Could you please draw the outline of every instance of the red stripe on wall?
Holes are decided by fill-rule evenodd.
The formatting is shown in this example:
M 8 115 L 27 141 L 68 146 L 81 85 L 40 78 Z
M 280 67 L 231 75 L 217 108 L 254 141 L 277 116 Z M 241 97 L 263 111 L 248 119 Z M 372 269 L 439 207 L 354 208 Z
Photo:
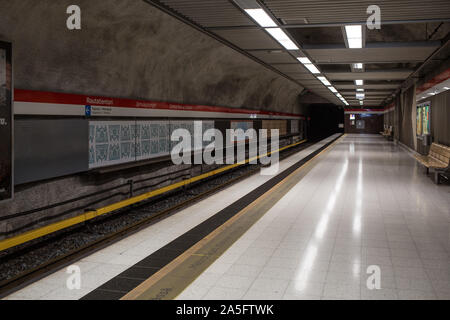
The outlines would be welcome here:
M 418 94 L 429 89 L 438 84 L 450 78 L 450 68 L 435 77 L 429 81 L 418 88 L 416 90 L 416 94 Z
M 381 112 L 385 111 L 385 109 L 345 109 L 345 112 Z
M 111 107 L 136 108 L 145 109 L 159 109 L 172 110 L 189 111 L 208 112 L 229 113 L 252 114 L 261 115 L 284 116 L 305 118 L 304 115 L 278 112 L 262 111 L 234 108 L 212 106 L 194 105 L 160 102 L 141 100 L 137 100 L 118 98 L 112 98 L 96 96 L 90 96 L 74 94 L 47 92 L 28 90 L 15 89 L 14 95 L 15 101 L 21 102 L 44 103 L 56 104 L 79 105 L 104 106 Z

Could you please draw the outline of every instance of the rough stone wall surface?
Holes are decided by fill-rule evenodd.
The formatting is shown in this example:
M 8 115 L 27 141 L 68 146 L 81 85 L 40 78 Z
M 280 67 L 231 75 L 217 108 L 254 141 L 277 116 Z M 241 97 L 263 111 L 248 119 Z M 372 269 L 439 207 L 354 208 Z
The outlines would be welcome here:
M 64 0 L 20 0 L 22 1 L 0 1 L 0 39 L 14 42 L 15 88 L 50 91 L 176 102 L 224 106 L 297 113 L 299 109 L 298 96 L 303 88 L 199 31 L 157 9 L 141 0 L 113 0 L 101 1 L 79 0 L 75 3 L 81 7 L 82 30 L 68 30 L 66 26 L 67 14 L 66 9 L 74 1 Z
M 201 168 L 188 165 L 171 165 L 146 172 L 138 171 L 126 174 L 120 172 L 112 173 L 108 179 L 100 179 L 94 176 L 84 175 L 78 175 L 54 179 L 49 181 L 32 184 L 21 187 L 15 195 L 15 200 L 0 204 L 0 217 L 26 212 L 33 209 L 46 207 L 60 202 L 116 187 L 127 183 L 128 179 L 137 180 L 148 180 L 134 185 L 135 189 L 150 185 L 156 186 L 134 193 L 138 195 L 183 180 L 185 175 L 195 176 L 201 173 Z M 98 208 L 129 198 L 129 185 L 123 187 L 81 200 L 64 205 L 9 219 L 0 221 L 0 239 L 6 238 L 71 217 L 79 215 L 84 212 L 82 208 L 95 201 L 89 208 Z
M 295 113 L 305 113 L 299 102 L 299 95 L 303 88 L 219 42 L 140 0 L 111 0 L 103 1 L 81 0 L 75 2 L 81 9 L 82 29 L 71 31 L 66 28 L 67 7 L 75 3 L 68 0 L 23 0 L 19 1 L 0 1 L 0 40 L 13 41 L 14 74 L 15 88 L 162 101 L 234 107 Z M 0 204 L 0 217 L 47 205 L 123 183 L 125 179 L 118 173 L 116 178 L 106 183 L 88 182 L 81 176 L 66 177 L 27 186 L 17 191 L 15 201 Z M 58 213 L 71 207 L 54 209 L 12 220 L 0 221 L 0 234 L 34 223 L 37 219 Z M 137 174 L 130 178 L 148 177 L 178 170 L 177 166 L 169 166 L 153 172 Z M 58 218 L 29 226 L 25 229 L 31 229 L 62 219 Z
M 106 174 L 97 175 L 91 174 L 77 175 L 59 178 L 43 182 L 21 186 L 15 196 L 14 201 L 0 203 L 0 218 L 9 215 L 21 213 L 34 209 L 49 206 L 60 202 L 116 187 L 126 184 L 130 180 L 134 181 L 135 196 L 187 179 L 218 168 L 221 165 L 192 165 L 186 164 L 174 165 L 169 161 L 141 167 L 139 167 L 125 171 L 117 171 Z M 129 185 L 81 200 L 34 213 L 5 220 L 0 220 L 0 240 L 59 221 L 72 217 L 80 215 L 86 206 L 90 209 L 96 209 L 129 198 Z M 294 142 L 292 138 L 280 139 L 280 148 Z M 92 201 L 98 202 L 88 206 Z

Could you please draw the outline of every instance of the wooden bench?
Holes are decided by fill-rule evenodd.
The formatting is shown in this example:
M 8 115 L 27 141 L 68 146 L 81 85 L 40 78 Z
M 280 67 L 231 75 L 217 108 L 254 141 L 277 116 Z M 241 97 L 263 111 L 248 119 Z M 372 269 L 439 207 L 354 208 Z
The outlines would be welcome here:
M 421 164 L 426 167 L 427 174 L 429 173 L 429 169 L 433 169 L 435 174 L 435 181 L 438 185 L 440 181 L 440 177 L 442 174 L 450 171 L 450 147 L 436 143 L 432 143 L 428 156 L 419 155 L 415 156 L 416 160 Z
M 390 140 L 393 136 L 392 132 L 393 130 L 392 126 L 387 127 L 389 128 L 385 128 L 383 132 L 380 132 L 380 134 L 384 136 L 386 138 Z

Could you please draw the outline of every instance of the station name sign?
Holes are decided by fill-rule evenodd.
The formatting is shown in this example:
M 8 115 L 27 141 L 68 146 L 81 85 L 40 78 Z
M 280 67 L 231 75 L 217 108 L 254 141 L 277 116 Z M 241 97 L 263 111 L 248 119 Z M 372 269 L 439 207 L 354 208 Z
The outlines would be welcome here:
M 10 43 L 2 42 L 0 40 L 0 202 L 13 198 L 13 123 L 12 82 L 12 47 Z

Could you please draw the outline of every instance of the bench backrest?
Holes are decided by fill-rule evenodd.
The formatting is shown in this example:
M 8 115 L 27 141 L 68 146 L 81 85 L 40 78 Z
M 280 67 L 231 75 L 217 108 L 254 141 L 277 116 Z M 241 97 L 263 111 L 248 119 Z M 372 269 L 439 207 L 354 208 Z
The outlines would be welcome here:
M 435 159 L 445 163 L 448 165 L 450 164 L 450 147 L 443 145 L 435 143 L 432 143 L 429 154 L 429 156 Z

